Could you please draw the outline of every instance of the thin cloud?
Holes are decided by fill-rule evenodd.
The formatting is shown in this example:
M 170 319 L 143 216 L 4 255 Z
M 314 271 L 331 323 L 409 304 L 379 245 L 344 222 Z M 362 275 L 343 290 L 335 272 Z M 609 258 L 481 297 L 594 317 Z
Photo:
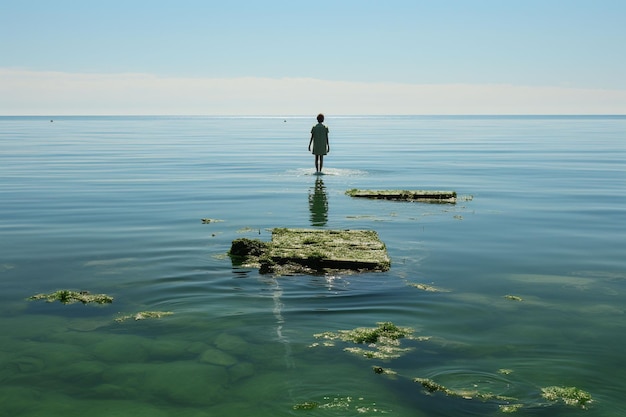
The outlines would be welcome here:
M 380 82 L 372 83 L 333 81 L 305 78 L 196 78 L 160 77 L 153 74 L 129 73 L 112 74 L 49 72 L 5 68 L 0 70 L 0 114 L 5 115 L 257 115 L 289 115 L 312 114 L 323 108 L 326 113 L 339 114 L 380 115 L 391 114 L 626 114 L 626 90 L 610 90 L 557 87 L 538 87 L 497 84 L 472 85 L 468 84 L 409 84 Z

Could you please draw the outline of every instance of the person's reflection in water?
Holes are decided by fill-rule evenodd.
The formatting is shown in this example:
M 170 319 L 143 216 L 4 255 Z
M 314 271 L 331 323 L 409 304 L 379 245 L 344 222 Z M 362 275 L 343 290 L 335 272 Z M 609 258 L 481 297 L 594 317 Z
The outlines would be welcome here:
M 321 178 L 318 177 L 315 182 L 315 186 L 310 188 L 309 193 L 309 204 L 311 223 L 314 226 L 325 226 L 328 219 L 328 204 L 325 186 Z

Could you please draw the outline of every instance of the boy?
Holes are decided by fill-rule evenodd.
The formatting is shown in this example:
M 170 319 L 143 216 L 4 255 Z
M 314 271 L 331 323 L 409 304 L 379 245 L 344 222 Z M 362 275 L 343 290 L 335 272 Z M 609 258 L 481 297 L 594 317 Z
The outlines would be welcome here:
M 313 145 L 312 153 L 315 155 L 315 166 L 317 174 L 321 174 L 323 165 L 323 156 L 327 154 L 330 150 L 328 136 L 329 131 L 328 127 L 323 124 L 324 119 L 324 115 L 320 113 L 317 117 L 318 124 L 311 129 L 311 138 L 309 143 L 308 150 L 311 151 L 311 145 Z

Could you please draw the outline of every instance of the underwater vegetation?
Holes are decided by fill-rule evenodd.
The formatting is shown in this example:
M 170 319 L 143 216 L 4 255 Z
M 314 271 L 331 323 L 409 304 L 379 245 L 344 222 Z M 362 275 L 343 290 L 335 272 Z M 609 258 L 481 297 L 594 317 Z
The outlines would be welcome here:
M 442 289 L 428 284 L 420 283 L 409 283 L 408 285 L 410 286 L 426 292 L 449 292 L 448 290 Z
M 503 405 L 499 405 L 499 410 L 503 413 L 512 413 L 516 412 L 521 408 L 523 407 L 523 404 L 505 404 Z
M 78 302 L 85 304 L 90 303 L 107 304 L 113 302 L 113 298 L 105 294 L 92 294 L 87 291 L 80 291 L 80 292 L 68 290 L 59 290 L 49 294 L 37 294 L 28 298 L 28 300 L 45 300 L 49 302 L 59 301 L 64 304 L 70 304 Z
M 382 374 L 392 376 L 397 375 L 397 372 L 394 371 L 390 369 L 381 367 L 382 366 L 373 366 L 372 368 L 375 374 Z
M 67 290 L 61 290 L 48 294 L 37 294 L 28 298 L 28 300 L 44 300 L 47 302 L 51 302 L 58 301 L 64 304 L 71 304 L 79 302 L 86 304 L 91 303 L 108 304 L 113 302 L 113 298 L 105 294 L 92 294 L 87 291 L 81 291 L 79 292 Z M 133 314 L 120 316 L 115 319 L 116 322 L 123 322 L 131 319 L 136 321 L 156 318 L 160 318 L 174 314 L 173 312 L 157 311 L 144 311 Z
M 312 410 L 320 406 L 318 402 L 311 401 L 307 401 L 307 402 L 300 403 L 293 406 L 294 411 L 295 410 Z
M 343 339 L 346 340 L 350 340 L 356 343 L 375 343 L 382 341 L 396 340 L 407 337 L 413 333 L 413 329 L 398 326 L 391 322 L 380 322 L 376 328 L 357 328 L 350 331 L 342 331 Z
M 464 398 L 465 399 L 478 399 L 484 401 L 492 400 L 505 401 L 515 401 L 515 398 L 498 395 L 487 392 L 482 392 L 475 390 L 452 390 L 427 378 L 414 378 L 413 381 L 422 385 L 428 393 L 441 392 L 448 396 Z
M 379 322 L 376 327 L 371 328 L 361 327 L 350 330 L 341 330 L 334 332 L 325 332 L 312 335 L 317 339 L 324 339 L 324 343 L 314 343 L 310 347 L 324 346 L 333 347 L 337 341 L 355 344 L 359 347 L 344 347 L 344 351 L 368 358 L 387 360 L 398 358 L 404 354 L 413 350 L 412 348 L 404 348 L 400 346 L 401 339 L 416 340 L 428 340 L 428 337 L 415 337 L 411 328 L 398 326 L 391 322 Z M 484 391 L 477 389 L 475 385 L 468 389 L 453 389 L 428 378 L 409 378 L 412 382 L 420 384 L 426 394 L 431 395 L 439 393 L 449 397 L 469 400 L 473 399 L 485 402 L 495 402 L 501 413 L 513 413 L 527 406 L 537 406 L 535 402 L 527 404 L 517 398 Z M 577 406 L 584 409 L 593 402 L 590 394 L 575 387 L 569 387 L 549 386 L 541 389 L 541 397 L 553 403 L 561 402 L 569 406 Z M 389 376 L 393 379 L 400 378 L 407 378 L 388 368 L 376 365 L 371 368 L 375 374 Z M 319 404 L 314 402 L 306 402 L 293 407 L 301 410 L 318 408 Z M 514 373 L 513 369 L 501 368 L 496 371 L 502 375 L 510 375 Z
M 367 328 L 361 327 L 350 330 L 340 330 L 337 332 L 326 332 L 314 335 L 315 338 L 330 341 L 340 340 L 340 341 L 366 345 L 365 347 L 347 347 L 343 350 L 348 352 L 369 358 L 384 359 L 398 358 L 403 354 L 413 349 L 409 348 L 402 348 L 399 340 L 405 338 L 412 339 L 414 330 L 407 327 L 400 327 L 391 322 L 379 322 L 375 328 Z M 325 343 L 324 346 L 333 346 L 333 343 Z M 318 344 L 313 344 L 312 346 L 318 346 Z
M 550 401 L 558 402 L 559 400 L 568 405 L 584 408 L 593 401 L 590 394 L 575 387 L 568 387 L 550 386 L 541 389 L 542 393 L 542 397 Z
M 367 401 L 361 397 L 336 397 L 326 396 L 320 401 L 307 401 L 296 404 L 292 407 L 294 410 L 307 411 L 321 409 L 351 413 L 346 415 L 354 415 L 372 413 L 389 414 L 389 411 L 380 408 L 374 403 Z
M 157 318 L 157 319 L 162 317 L 167 316 L 174 314 L 173 312 L 155 311 L 142 311 L 144 312 L 139 312 L 135 314 L 121 316 L 115 319 L 116 322 L 123 322 L 130 319 L 135 320 L 135 321 L 148 319 Z

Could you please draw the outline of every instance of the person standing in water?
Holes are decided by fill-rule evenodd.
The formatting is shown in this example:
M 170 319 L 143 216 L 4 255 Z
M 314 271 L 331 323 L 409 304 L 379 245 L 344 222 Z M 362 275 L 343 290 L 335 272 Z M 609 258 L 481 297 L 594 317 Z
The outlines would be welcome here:
M 323 156 L 330 152 L 328 135 L 329 131 L 328 127 L 323 124 L 324 120 L 324 115 L 320 113 L 317 117 L 318 124 L 311 129 L 311 137 L 308 148 L 315 156 L 315 163 L 316 173 L 321 173 L 323 165 Z M 313 145 L 313 149 L 311 149 L 311 145 Z

